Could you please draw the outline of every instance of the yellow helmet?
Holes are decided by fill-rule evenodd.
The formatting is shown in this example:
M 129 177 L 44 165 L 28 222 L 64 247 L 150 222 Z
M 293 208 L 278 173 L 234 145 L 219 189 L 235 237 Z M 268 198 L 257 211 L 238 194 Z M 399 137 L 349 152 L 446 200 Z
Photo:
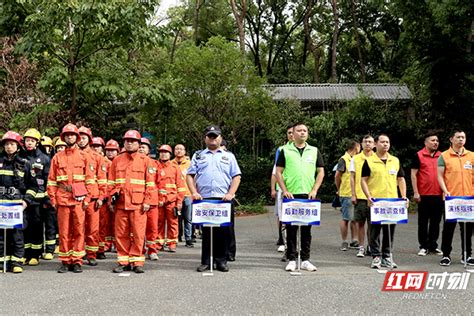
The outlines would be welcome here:
M 59 138 L 58 138 L 55 143 L 54 147 L 56 148 L 58 146 L 67 146 L 67 145 L 64 141 Z
M 49 146 L 53 147 L 53 143 L 51 138 L 47 136 L 43 136 L 41 139 L 41 144 L 44 146 Z
M 37 130 L 33 128 L 31 128 L 26 131 L 23 137 L 25 138 L 28 137 L 35 139 L 39 142 L 41 139 L 41 133 Z

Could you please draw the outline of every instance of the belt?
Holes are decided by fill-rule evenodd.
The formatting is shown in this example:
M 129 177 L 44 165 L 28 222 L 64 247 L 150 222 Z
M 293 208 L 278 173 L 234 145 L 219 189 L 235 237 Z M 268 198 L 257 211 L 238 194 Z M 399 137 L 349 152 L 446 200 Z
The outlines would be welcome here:
M 11 196 L 20 195 L 20 191 L 14 187 L 8 187 L 0 186 L 0 194 L 3 195 L 9 195 Z

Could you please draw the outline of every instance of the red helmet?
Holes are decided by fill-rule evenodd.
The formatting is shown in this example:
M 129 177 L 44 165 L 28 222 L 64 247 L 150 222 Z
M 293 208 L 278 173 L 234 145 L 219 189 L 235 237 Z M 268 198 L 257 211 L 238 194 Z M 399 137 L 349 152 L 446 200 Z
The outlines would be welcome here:
M 1 141 L 3 145 L 5 141 L 9 140 L 17 142 L 19 146 L 22 146 L 22 140 L 23 140 L 22 136 L 18 133 L 13 131 L 7 131 L 3 136 L 1 140 Z
M 162 151 L 166 151 L 170 153 L 170 154 L 172 153 L 172 149 L 171 146 L 167 145 L 164 145 L 160 146 L 160 147 L 158 151 L 160 152 Z
M 65 141 L 64 140 L 64 135 L 67 133 L 71 133 L 76 134 L 78 138 L 80 137 L 79 130 L 76 125 L 72 124 L 73 123 L 68 123 L 68 124 L 64 126 L 60 135 L 61 140 Z
M 120 151 L 120 148 L 118 142 L 112 139 L 108 141 L 105 147 L 106 150 L 115 150 Z
M 93 137 L 92 134 L 91 130 L 88 128 L 84 126 L 81 126 L 79 129 L 79 134 L 84 134 L 88 136 L 90 141 L 92 142 Z
M 103 139 L 100 137 L 93 137 L 92 140 L 91 145 L 96 146 L 100 146 L 105 147 L 105 143 Z
M 130 130 L 126 132 L 122 138 L 123 139 L 131 139 L 138 140 L 140 143 L 141 139 L 141 136 L 139 132 L 135 130 Z
M 147 138 L 142 137 L 141 140 L 141 144 L 147 144 L 151 150 L 151 144 L 149 139 Z

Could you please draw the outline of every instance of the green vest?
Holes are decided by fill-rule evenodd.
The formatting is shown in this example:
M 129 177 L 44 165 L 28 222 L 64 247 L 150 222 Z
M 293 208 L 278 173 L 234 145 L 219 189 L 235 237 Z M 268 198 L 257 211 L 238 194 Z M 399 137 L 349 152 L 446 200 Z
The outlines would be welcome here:
M 308 194 L 312 189 L 315 183 L 316 165 L 318 150 L 317 148 L 306 144 L 302 156 L 294 144 L 290 144 L 282 148 L 285 156 L 285 167 L 283 174 L 284 181 L 288 191 L 293 194 Z

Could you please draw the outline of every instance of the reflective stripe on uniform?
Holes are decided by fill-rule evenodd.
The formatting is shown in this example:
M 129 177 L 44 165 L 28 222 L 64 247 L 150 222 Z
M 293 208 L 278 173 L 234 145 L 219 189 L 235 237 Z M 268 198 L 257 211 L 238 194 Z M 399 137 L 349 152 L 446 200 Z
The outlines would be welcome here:
M 68 179 L 68 175 L 63 175 L 61 176 L 57 176 L 56 179 L 58 181 L 67 181 Z
M 115 181 L 116 184 L 124 184 L 125 182 L 125 178 L 116 178 Z
M 26 191 L 26 194 L 28 194 L 34 197 L 36 197 L 36 192 L 32 190 L 30 190 L 30 189 Z
M 156 186 L 155 182 L 146 182 L 146 186 L 148 187 L 152 187 Z
M 145 257 L 143 256 L 139 257 L 129 257 L 129 262 L 145 262 Z
M 43 247 L 43 245 L 41 244 L 31 244 L 31 248 L 36 250 L 44 248 Z
M 100 184 L 107 184 L 107 180 L 105 179 L 100 179 L 102 180 L 98 180 L 97 183 Z
M 165 184 L 165 188 L 176 188 L 176 184 Z
M 159 191 L 158 189 L 159 193 L 163 194 L 167 194 L 167 191 L 165 190 L 159 189 Z
M 10 260 L 14 262 L 23 262 L 23 258 L 15 257 L 16 256 L 11 256 Z
M 57 182 L 55 181 L 48 181 L 47 186 L 57 186 Z
M 19 171 L 18 172 L 18 176 L 20 177 L 24 177 L 25 174 L 23 173 L 25 172 Z
M 117 259 L 117 261 L 123 262 L 122 261 L 128 262 L 129 261 L 129 257 L 127 256 L 118 256 Z
M 82 257 L 86 255 L 85 251 L 81 251 L 79 252 L 73 251 L 72 254 L 73 256 L 78 257 Z
M 88 184 L 94 184 L 97 182 L 93 179 L 88 179 L 90 180 L 86 180 L 85 183 Z
M 38 192 L 37 194 L 36 192 L 35 198 L 37 199 L 41 199 L 45 197 L 45 193 L 43 192 Z
M 45 240 L 44 244 L 47 245 L 55 245 L 56 244 L 56 240 Z
M 0 175 L 13 176 L 14 176 L 14 174 L 13 170 L 0 170 Z
M 112 180 L 108 180 L 107 183 L 109 185 L 114 185 L 115 183 L 116 182 Z
M 186 192 L 186 188 L 178 188 L 178 192 Z
M 132 184 L 145 185 L 145 180 L 135 179 L 130 179 L 130 184 Z
M 9 261 L 11 260 L 11 256 L 8 256 L 4 257 L 0 257 L 0 262 Z
M 24 243 L 24 248 L 27 249 L 31 248 L 32 246 L 32 244 L 30 243 L 26 243 L 25 245 Z
M 85 180 L 85 175 L 81 175 L 75 174 L 74 176 L 73 174 L 73 179 L 76 180 Z
M 99 249 L 99 247 L 93 246 L 87 246 L 86 244 L 85 249 L 85 250 L 92 251 L 98 251 Z
M 15 199 L 13 200 L 0 200 L 0 203 L 21 203 L 24 201 L 19 199 Z

